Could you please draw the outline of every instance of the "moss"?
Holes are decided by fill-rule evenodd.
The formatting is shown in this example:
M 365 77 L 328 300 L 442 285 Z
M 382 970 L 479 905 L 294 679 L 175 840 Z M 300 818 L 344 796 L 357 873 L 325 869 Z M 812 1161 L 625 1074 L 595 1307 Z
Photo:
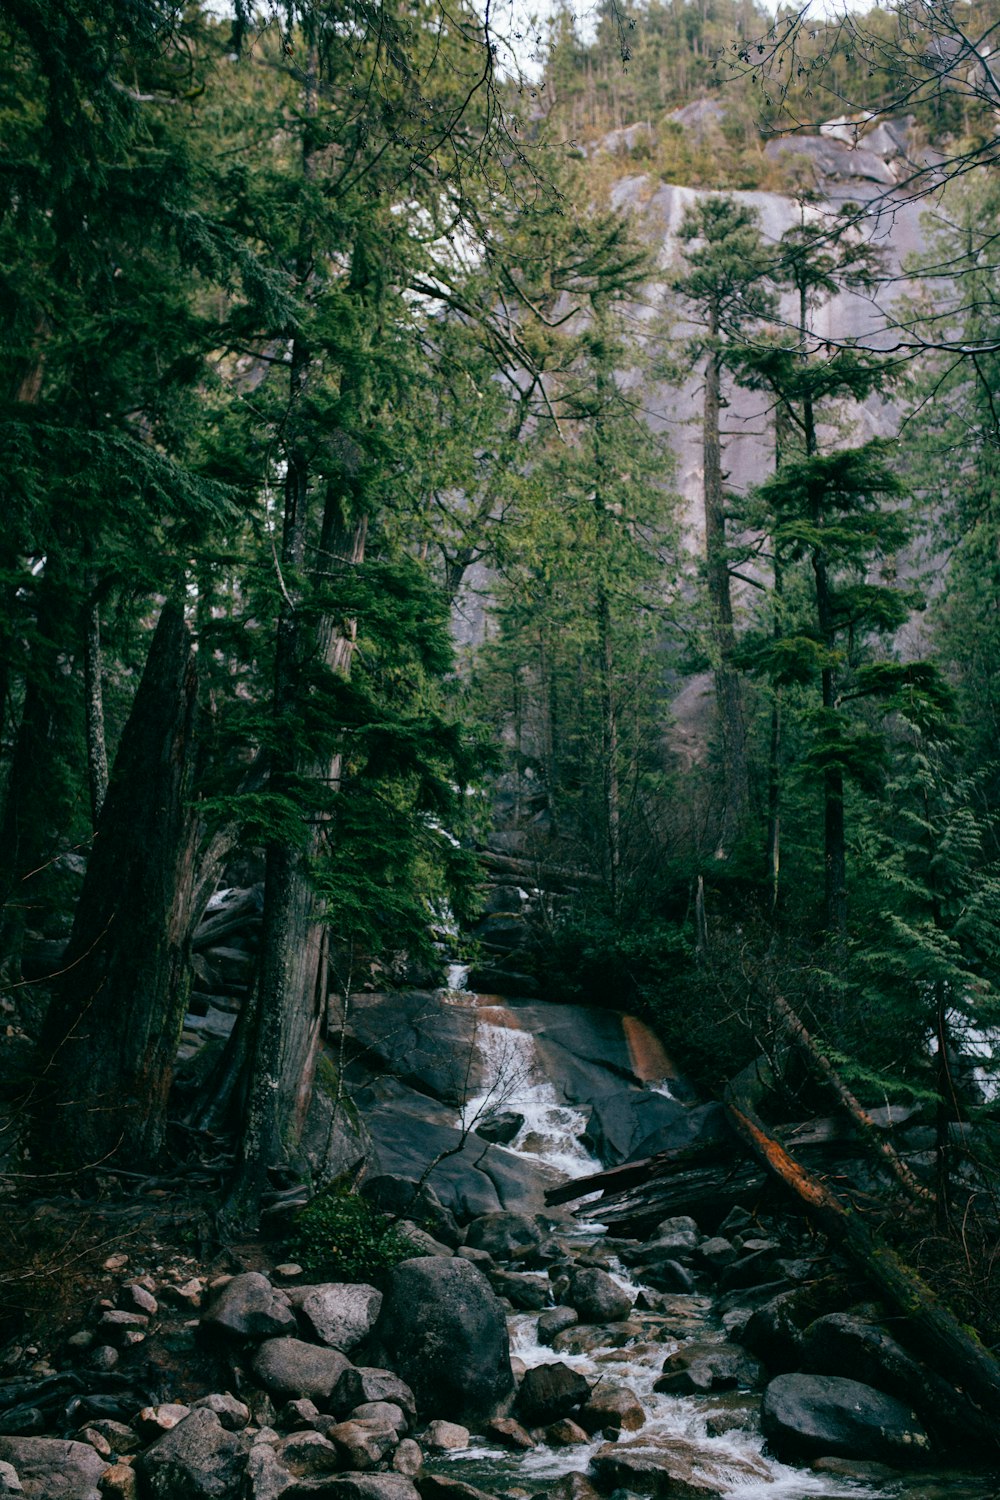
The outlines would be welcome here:
M 297 1215 L 286 1243 L 286 1253 L 312 1273 L 320 1273 L 345 1281 L 377 1282 L 395 1265 L 419 1252 L 418 1247 L 363 1198 L 341 1187 L 335 1187 L 320 1194 Z

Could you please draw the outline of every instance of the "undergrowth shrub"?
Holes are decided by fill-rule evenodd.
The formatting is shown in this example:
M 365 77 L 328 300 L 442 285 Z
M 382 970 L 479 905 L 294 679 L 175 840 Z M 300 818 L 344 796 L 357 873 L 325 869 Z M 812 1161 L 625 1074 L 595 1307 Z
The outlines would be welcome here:
M 377 1282 L 390 1269 L 401 1261 L 421 1253 L 418 1247 L 366 1200 L 344 1188 L 332 1188 L 320 1194 L 295 1216 L 286 1245 L 287 1252 L 309 1272 L 321 1272 L 342 1281 Z

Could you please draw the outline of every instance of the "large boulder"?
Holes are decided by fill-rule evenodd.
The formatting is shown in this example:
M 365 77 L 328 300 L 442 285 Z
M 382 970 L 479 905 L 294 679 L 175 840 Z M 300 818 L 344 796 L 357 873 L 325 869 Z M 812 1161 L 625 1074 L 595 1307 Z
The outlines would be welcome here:
M 499 1212 L 480 1216 L 472 1221 L 468 1227 L 466 1242 L 467 1248 L 484 1250 L 496 1260 L 509 1260 L 542 1243 L 543 1230 L 534 1216 L 515 1212 Z
M 930 1442 L 914 1411 L 898 1400 L 863 1383 L 841 1377 L 794 1374 L 776 1376 L 765 1391 L 761 1412 L 763 1432 L 777 1456 L 802 1459 L 827 1455 L 870 1460 L 897 1465 L 926 1461 Z
M 526 1371 L 517 1394 L 517 1409 L 519 1417 L 529 1426 L 544 1426 L 566 1416 L 587 1401 L 591 1392 L 591 1385 L 582 1374 L 560 1361 L 540 1365 Z
M 255 1378 L 271 1395 L 281 1399 L 304 1397 L 315 1400 L 322 1409 L 350 1362 L 345 1355 L 337 1350 L 316 1346 L 295 1338 L 270 1339 L 261 1345 L 251 1365 Z
M 763 1367 L 753 1356 L 737 1346 L 725 1343 L 704 1344 L 695 1342 L 686 1344 L 669 1356 L 665 1362 L 663 1375 L 655 1382 L 654 1390 L 659 1393 L 679 1395 L 704 1394 L 737 1389 L 750 1390 L 761 1389 L 765 1379 Z
M 145 1496 L 150 1500 L 236 1500 L 241 1493 L 248 1452 L 246 1441 L 222 1427 L 216 1414 L 205 1408 L 194 1411 L 164 1435 L 137 1459 L 135 1466 Z
M 739 1458 L 728 1452 L 721 1460 L 718 1455 L 684 1440 L 671 1438 L 608 1443 L 597 1450 L 591 1462 L 591 1471 L 597 1488 L 606 1495 L 620 1490 L 672 1500 L 718 1500 L 719 1495 L 731 1489 L 736 1479 L 752 1482 L 768 1481 L 772 1477 L 765 1464 L 746 1455 Z
M 26 1500 L 101 1500 L 99 1483 L 109 1464 L 87 1443 L 33 1436 L 0 1436 L 0 1463 L 12 1465 Z
M 369 1357 L 396 1370 L 414 1391 L 420 1415 L 429 1419 L 440 1416 L 469 1425 L 499 1414 L 514 1395 L 514 1379 L 510 1362 L 508 1333 L 503 1308 L 485 1277 L 471 1262 L 460 1258 L 421 1257 L 402 1262 L 391 1272 L 385 1298 L 368 1349 Z
M 300 1310 L 309 1328 L 321 1344 L 345 1353 L 350 1351 L 368 1335 L 376 1320 L 382 1303 L 382 1294 L 374 1287 L 363 1284 L 341 1283 L 327 1283 L 310 1288 L 300 1302 Z
M 588 1323 L 618 1322 L 628 1318 L 632 1307 L 632 1298 L 608 1273 L 596 1268 L 584 1268 L 575 1271 L 571 1274 L 567 1301 L 578 1313 L 581 1321 Z
M 296 1332 L 295 1316 L 284 1293 L 277 1291 L 262 1273 L 250 1272 L 235 1276 L 223 1287 L 202 1316 L 203 1326 L 235 1338 L 259 1339 L 270 1338 Z

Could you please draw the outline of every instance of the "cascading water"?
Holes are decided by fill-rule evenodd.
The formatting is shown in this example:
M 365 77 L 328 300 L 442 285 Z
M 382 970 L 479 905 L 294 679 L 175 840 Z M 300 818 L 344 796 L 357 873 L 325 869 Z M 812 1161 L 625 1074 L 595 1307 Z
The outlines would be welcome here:
M 666 1299 L 635 1281 L 603 1244 L 603 1225 L 567 1225 L 569 1235 L 603 1258 L 615 1280 L 638 1302 L 659 1311 L 636 1311 L 628 1325 L 608 1326 L 606 1344 L 597 1343 L 601 1330 L 580 1328 L 579 1338 L 562 1336 L 558 1351 L 538 1341 L 538 1314 L 516 1313 L 510 1317 L 511 1353 L 529 1367 L 557 1360 L 578 1370 L 594 1384 L 601 1381 L 628 1388 L 639 1398 L 647 1416 L 641 1431 L 622 1436 L 654 1451 L 663 1443 L 684 1444 L 700 1458 L 714 1493 L 736 1500 L 826 1500 L 850 1496 L 881 1500 L 887 1492 L 856 1481 L 796 1469 L 764 1456 L 760 1434 L 740 1428 L 740 1414 L 731 1401 L 663 1395 L 652 1391 L 666 1357 L 688 1339 L 709 1342 L 725 1339 L 709 1297 L 679 1294 Z M 512 1025 L 499 1007 L 463 991 L 467 970 L 455 965 L 449 972 L 450 1002 L 477 1007 L 476 1045 L 480 1056 L 482 1084 L 461 1114 L 465 1129 L 500 1111 L 520 1114 L 524 1122 L 505 1150 L 548 1163 L 572 1179 L 600 1169 L 601 1165 L 581 1144 L 587 1114 L 562 1102 L 539 1066 L 533 1035 Z M 542 1444 L 527 1453 L 503 1452 L 485 1445 L 459 1451 L 448 1459 L 448 1472 L 488 1491 L 516 1489 L 533 1495 L 569 1472 L 583 1472 L 606 1439 L 600 1434 L 587 1444 L 559 1447 Z

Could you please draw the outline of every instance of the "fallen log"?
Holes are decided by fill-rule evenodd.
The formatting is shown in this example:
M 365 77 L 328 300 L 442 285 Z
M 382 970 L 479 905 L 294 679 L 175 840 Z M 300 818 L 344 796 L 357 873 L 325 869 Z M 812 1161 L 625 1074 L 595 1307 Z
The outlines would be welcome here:
M 911 1342 L 955 1388 L 969 1435 L 994 1447 L 1000 1446 L 1000 1365 L 971 1328 L 964 1327 L 921 1278 L 894 1250 L 876 1240 L 859 1213 L 845 1206 L 816 1178 L 809 1174 L 760 1123 L 731 1099 L 726 1112 L 736 1134 L 771 1176 L 791 1191 L 813 1221 L 853 1261 L 905 1319 Z
M 588 1176 L 571 1180 L 545 1192 L 545 1203 L 552 1206 L 577 1200 L 596 1191 L 617 1193 L 672 1172 L 678 1166 L 694 1163 L 709 1164 L 722 1161 L 731 1161 L 733 1157 L 732 1145 L 727 1142 L 709 1141 L 663 1151 L 635 1161 L 630 1161 Z
M 855 1096 L 813 1038 L 799 1017 L 781 996 L 773 996 L 770 1002 L 771 1010 L 785 1034 L 797 1047 L 815 1073 L 830 1087 L 841 1105 L 876 1154 L 880 1157 L 909 1197 L 917 1202 L 936 1203 L 936 1194 L 918 1179 Z
M 634 1189 L 610 1196 L 576 1210 L 577 1215 L 592 1218 L 625 1234 L 640 1238 L 647 1237 L 665 1218 L 692 1216 L 704 1227 L 718 1225 L 735 1206 L 753 1208 L 768 1187 L 768 1175 L 754 1164 L 734 1157 L 728 1170 L 721 1170 L 719 1164 L 686 1170 L 669 1177 L 659 1177 Z

